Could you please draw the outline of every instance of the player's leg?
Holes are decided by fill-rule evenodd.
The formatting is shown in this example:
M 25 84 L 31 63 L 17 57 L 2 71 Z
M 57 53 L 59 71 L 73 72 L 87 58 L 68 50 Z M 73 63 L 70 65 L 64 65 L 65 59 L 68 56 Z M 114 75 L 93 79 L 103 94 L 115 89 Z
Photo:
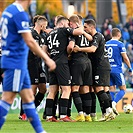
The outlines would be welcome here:
M 90 114 L 91 112 L 92 100 L 90 92 L 90 87 L 92 84 L 92 68 L 91 63 L 89 60 L 86 64 L 85 62 L 82 67 L 83 67 L 83 68 L 81 72 L 82 77 L 83 81 L 83 85 L 81 86 L 80 87 L 80 94 L 82 101 L 83 104 L 82 104 L 85 117 L 85 121 L 91 122 L 92 120 Z
M 91 115 L 92 121 L 99 121 L 97 120 L 96 111 L 96 95 L 92 86 L 90 88 L 90 92 L 92 100 L 91 111 Z
M 27 117 L 27 118 L 33 127 L 34 129 L 37 133 L 41 133 L 45 131 L 44 130 L 42 126 L 37 112 L 35 106 L 34 101 L 34 97 L 32 89 L 30 87 L 30 79 L 28 71 L 29 70 L 25 71 L 27 70 L 23 70 L 21 74 L 22 76 L 21 80 L 23 80 L 20 82 L 23 82 L 22 90 L 19 92 L 21 93 L 19 93 L 22 99 L 22 106 L 25 113 Z
M 26 114 L 24 112 L 22 105 L 22 100 L 21 98 L 20 107 L 20 113 L 18 118 L 21 120 L 25 120 L 23 121 L 27 120 Z
M 114 114 L 113 116 L 113 111 L 111 107 L 110 106 L 109 98 L 107 94 L 105 93 L 104 88 L 103 86 L 100 86 L 96 87 L 96 92 L 100 105 L 100 107 L 104 109 L 105 111 L 105 115 L 104 113 L 105 118 L 99 120 L 102 121 L 106 121 L 107 119 L 107 121 L 115 118 Z
M 11 104 L 12 104 L 14 99 L 16 95 L 16 93 L 7 91 L 3 91 L 2 95 L 2 99 L 0 101 L 0 129 L 1 129 L 6 119 L 6 117 L 10 109 Z
M 107 120 L 107 121 L 115 118 L 114 113 L 113 115 L 113 111 L 110 104 L 108 95 L 107 94 L 104 90 L 105 85 L 106 86 L 109 86 L 110 82 L 110 71 L 106 70 L 103 71 L 99 70 L 98 69 L 97 73 L 94 74 L 96 74 L 98 78 L 95 78 L 95 89 L 99 102 L 101 106 L 101 108 L 103 108 L 106 112 L 105 116 L 105 120 Z
M 68 103 L 67 116 L 70 117 L 71 117 L 71 112 L 72 108 L 71 110 L 72 100 L 72 96 L 71 93 L 68 101 Z
M 71 79 L 69 67 L 67 63 L 62 63 L 64 64 L 59 64 L 56 70 L 57 70 L 56 73 L 57 78 L 59 86 L 60 86 L 61 90 L 61 96 L 59 100 L 59 107 L 60 117 L 60 121 L 69 122 L 73 121 L 67 116 L 68 103 L 70 95 L 71 89 Z
M 74 103 L 78 113 L 78 116 L 76 117 L 76 121 L 85 121 L 85 119 L 83 111 L 82 101 L 79 93 L 79 88 L 81 84 L 82 86 L 83 82 L 81 73 L 83 68 L 81 64 L 72 64 L 70 68 L 71 73 L 72 77 L 72 83 L 71 92 L 73 100 Z
M 83 109 L 82 102 L 79 92 L 79 86 L 72 86 L 72 93 L 73 101 L 77 110 L 78 114 L 78 116 L 76 118 L 77 121 L 85 121 L 84 114 L 83 113 Z
M 112 102 L 112 106 L 113 110 L 116 115 L 119 115 L 118 110 L 117 112 L 116 106 L 119 100 L 120 101 L 122 99 L 125 94 L 126 86 L 127 85 L 123 85 L 118 87 L 120 88 L 120 89 L 116 95 L 116 96 Z
M 109 91 L 109 87 L 107 86 L 103 88 L 105 89 L 104 90 L 107 95 L 109 99 L 110 106 L 112 109 L 112 99 Z M 103 104 L 101 102 L 100 105 L 102 111 L 102 115 L 103 117 L 106 113 L 106 109 L 105 109 Z
M 38 70 L 39 74 L 38 77 L 39 75 L 39 82 L 38 87 L 38 91 L 35 96 L 35 100 L 34 103 L 35 101 L 35 106 L 38 107 L 43 99 L 46 92 L 46 74 L 45 69 L 41 66 L 40 65 L 38 69 L 40 70 Z
M 112 103 L 113 110 L 116 115 L 119 115 L 118 111 L 116 109 L 116 105 L 118 102 L 119 101 L 122 99 L 125 94 L 126 87 L 125 82 L 124 75 L 122 73 L 118 74 L 118 73 L 113 76 L 115 76 L 114 79 L 115 77 L 115 82 L 116 84 L 119 88 L 120 89 L 116 95 Z M 110 89 L 112 87 L 111 85 Z
M 62 84 L 61 89 L 62 92 L 61 97 L 59 102 L 60 112 L 60 121 L 69 122 L 73 121 L 67 116 L 68 106 L 69 99 L 71 90 L 70 86 L 63 86 Z
M 38 87 L 38 91 L 39 90 L 35 96 L 35 102 L 34 100 L 36 108 L 39 106 L 43 99 L 46 92 L 46 84 L 44 83 L 39 83 Z
M 53 106 L 53 116 L 52 114 L 53 118 L 57 119 L 56 113 L 58 102 L 59 90 L 55 96 Z M 43 115 L 43 119 L 46 119 L 46 104 L 44 110 Z M 59 113 L 59 115 L 60 115 L 60 114 Z
M 91 95 L 89 91 L 89 86 L 85 85 L 87 86 L 81 86 L 80 89 L 80 95 L 82 102 L 83 110 L 85 118 L 85 121 L 89 122 L 93 121 L 92 120 L 90 115 L 91 111 L 92 100 Z
M 22 106 L 24 111 L 27 117 L 27 118 L 33 127 L 36 132 L 39 133 L 43 132 L 44 131 L 42 126 L 37 112 L 35 106 L 34 101 L 34 97 L 33 93 L 31 89 L 23 89 L 20 93 L 21 99 L 22 97 L 22 103 L 23 101 Z
M 116 91 L 116 87 L 115 83 L 116 85 L 115 80 L 115 74 L 111 73 L 110 74 L 110 86 L 109 91 L 113 102 L 115 97 Z
M 28 64 L 28 68 L 30 77 L 32 92 L 33 90 L 33 94 L 35 97 L 36 94 L 39 81 L 38 66 L 36 59 L 35 61 L 30 61 L 29 59 Z M 19 119 L 23 120 L 27 120 L 26 116 L 22 107 L 22 98 L 21 100 L 21 104 L 20 102 L 21 105 Z
M 16 73 L 14 69 L 7 69 L 4 71 L 3 86 L 3 90 L 2 97 L 0 101 L 0 128 L 1 128 L 5 121 L 6 117 L 6 115 L 7 115 L 11 105 L 16 95 L 16 92 L 12 92 L 16 90 L 17 92 L 19 89 L 19 77 L 18 73 Z M 15 78 L 17 75 L 17 79 Z
M 53 108 L 55 95 L 56 95 L 59 89 L 59 86 L 57 85 L 50 85 L 49 87 L 49 91 L 47 96 L 45 109 L 46 113 L 46 121 L 51 122 L 57 122 L 57 121 L 53 116 Z
M 111 95 L 109 91 L 109 86 L 105 86 L 104 89 L 104 90 L 108 96 L 109 98 L 110 106 L 112 109 L 112 99 Z

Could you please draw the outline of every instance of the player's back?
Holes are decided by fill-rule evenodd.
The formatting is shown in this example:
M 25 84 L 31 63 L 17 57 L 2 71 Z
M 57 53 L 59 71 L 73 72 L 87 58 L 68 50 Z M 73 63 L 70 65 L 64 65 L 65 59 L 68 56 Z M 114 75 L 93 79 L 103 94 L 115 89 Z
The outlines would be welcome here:
M 117 40 L 112 40 L 114 39 L 110 40 L 106 42 L 106 46 L 108 53 L 109 60 L 111 67 L 111 72 L 114 73 L 114 72 L 117 73 L 121 73 L 122 71 L 122 58 L 121 53 L 126 52 L 125 45 L 124 47 L 123 43 Z
M 72 31 L 68 31 L 71 29 L 67 28 L 58 28 L 53 30 L 49 33 L 49 34 L 47 38 L 47 44 L 45 45 L 48 45 L 48 51 L 50 54 L 51 58 L 55 61 L 57 62 L 55 63 L 68 63 L 67 50 L 67 46 L 69 42 L 69 38 L 68 40 L 69 37 L 72 33 Z
M 2 15 L 1 22 L 1 27 L 0 25 L 2 32 L 2 68 L 10 68 L 12 69 L 17 68 L 22 69 L 27 67 L 27 62 L 28 48 L 23 39 L 21 33 L 27 32 L 31 31 L 29 29 L 29 19 L 27 14 L 24 10 L 21 5 L 14 3 L 13 3 L 5 9 Z

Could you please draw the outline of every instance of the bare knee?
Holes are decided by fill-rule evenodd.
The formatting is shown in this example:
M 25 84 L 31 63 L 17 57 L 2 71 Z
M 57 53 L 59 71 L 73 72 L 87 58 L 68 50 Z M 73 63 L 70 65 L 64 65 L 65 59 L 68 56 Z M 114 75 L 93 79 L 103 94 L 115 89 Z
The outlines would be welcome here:
M 4 92 L 3 91 L 1 100 L 8 102 L 6 103 L 12 104 L 14 99 L 16 95 L 16 93 L 12 92 Z
M 22 97 L 22 102 L 24 103 L 28 103 L 34 101 L 34 97 L 33 92 L 31 89 L 25 89 L 20 92 L 21 99 Z

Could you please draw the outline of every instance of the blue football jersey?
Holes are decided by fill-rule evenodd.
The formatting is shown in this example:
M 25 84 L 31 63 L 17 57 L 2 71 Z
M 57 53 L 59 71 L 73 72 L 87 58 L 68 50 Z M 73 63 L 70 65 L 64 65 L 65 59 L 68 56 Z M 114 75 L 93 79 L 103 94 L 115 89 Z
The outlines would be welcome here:
M 1 60 L 2 66 L 0 67 L 5 68 L 18 69 L 22 69 L 27 68 L 27 57 L 29 48 L 28 47 L 24 41 L 22 37 L 21 33 L 30 32 L 31 32 L 29 28 L 29 18 L 28 14 L 24 11 L 23 7 L 19 4 L 14 3 L 12 4 L 6 8 L 2 14 L 1 23 L 0 21 L 0 26 L 2 37 L 2 58 Z
M 126 49 L 123 43 L 117 40 L 112 40 L 114 39 L 110 40 L 106 42 L 106 46 L 108 53 L 109 60 L 111 67 L 111 73 L 122 73 L 122 58 L 121 53 L 125 53 L 126 51 Z

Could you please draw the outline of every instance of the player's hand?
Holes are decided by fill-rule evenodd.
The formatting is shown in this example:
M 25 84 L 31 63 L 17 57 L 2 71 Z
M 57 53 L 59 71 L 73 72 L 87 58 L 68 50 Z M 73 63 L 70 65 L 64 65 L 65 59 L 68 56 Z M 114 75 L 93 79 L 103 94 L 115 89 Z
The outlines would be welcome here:
M 49 67 L 49 71 L 51 71 L 55 70 L 56 66 L 56 63 L 51 59 L 47 59 L 49 60 L 45 61 L 48 67 Z
M 73 49 L 73 53 L 74 51 L 75 53 L 79 51 L 79 46 L 75 45 Z
M 129 68 L 128 71 L 130 76 L 132 76 L 133 75 L 133 71 L 132 68 Z

